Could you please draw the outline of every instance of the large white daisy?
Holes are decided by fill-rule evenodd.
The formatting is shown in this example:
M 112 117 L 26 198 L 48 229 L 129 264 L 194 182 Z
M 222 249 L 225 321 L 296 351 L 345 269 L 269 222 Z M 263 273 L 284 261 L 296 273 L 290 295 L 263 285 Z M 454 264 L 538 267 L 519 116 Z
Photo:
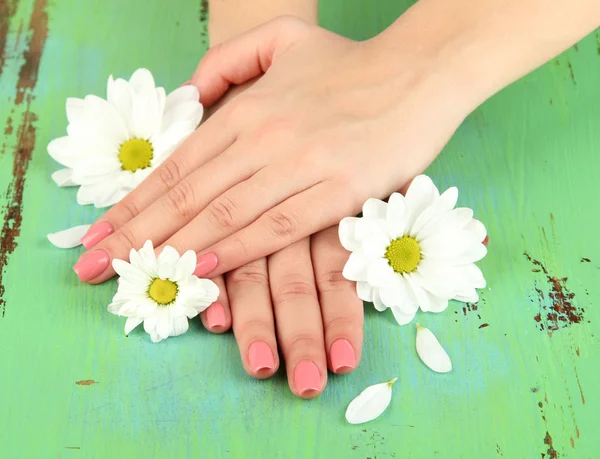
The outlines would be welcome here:
M 108 78 L 107 100 L 90 94 L 83 99 L 67 98 L 66 109 L 68 121 L 67 136 L 55 139 L 48 146 L 48 152 L 55 160 L 67 167 L 54 173 L 52 177 L 59 186 L 80 186 L 76 200 L 80 205 L 93 204 L 97 207 L 105 207 L 115 204 L 132 190 L 186 138 L 195 130 L 202 118 L 203 110 L 196 87 L 189 85 L 178 88 L 167 96 L 163 87 L 156 87 L 152 74 L 147 69 L 138 69 L 129 80 Z
M 143 322 L 145 331 L 149 333 L 153 342 L 158 342 L 170 336 L 180 335 L 188 330 L 188 320 L 196 316 L 216 300 L 219 294 L 219 289 L 215 283 L 207 279 L 201 279 L 193 275 L 196 265 L 196 255 L 194 251 L 187 251 L 182 256 L 172 247 L 166 246 L 157 258 L 151 241 L 147 241 L 139 252 L 133 249 L 130 253 L 130 263 L 115 258 L 112 263 L 113 267 L 120 276 L 118 290 L 107 310 L 114 314 L 127 317 L 125 328 L 125 335 Z
M 441 195 L 429 177 L 421 175 L 413 181 L 405 196 L 398 193 L 393 193 L 387 203 L 377 199 L 369 199 L 364 205 L 362 218 L 346 218 L 339 224 L 339 234 L 342 245 L 352 252 L 342 274 L 348 279 L 357 282 L 357 293 L 362 300 L 372 302 L 377 310 L 391 309 L 397 321 L 402 325 L 411 321 L 420 307 L 422 311 L 439 312 L 446 310 L 450 299 L 472 302 L 478 301 L 478 295 L 475 289 L 485 287 L 485 280 L 481 271 L 474 263 L 486 255 L 487 250 L 483 242 L 486 236 L 485 227 L 480 221 L 473 219 L 473 210 L 466 208 L 455 208 L 459 192 L 455 187 L 448 189 Z

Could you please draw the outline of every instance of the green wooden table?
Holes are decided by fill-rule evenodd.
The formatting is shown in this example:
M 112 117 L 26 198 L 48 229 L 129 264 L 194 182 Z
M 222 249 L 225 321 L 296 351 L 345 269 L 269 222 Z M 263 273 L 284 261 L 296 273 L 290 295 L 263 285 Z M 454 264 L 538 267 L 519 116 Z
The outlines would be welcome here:
M 66 132 L 65 97 L 104 93 L 108 74 L 128 77 L 136 67 L 150 67 L 159 83 L 171 91 L 190 75 L 206 48 L 206 7 L 198 0 L 163 1 L 155 0 L 0 0 L 0 458 L 7 458 L 363 458 L 600 458 L 599 420 L 600 336 L 600 255 L 597 176 L 600 169 L 600 39 L 598 32 L 486 103 L 466 120 L 429 173 L 442 188 L 456 184 L 461 191 L 460 204 L 472 207 L 491 233 L 490 254 L 481 264 L 489 284 L 478 305 L 454 305 L 443 315 L 423 315 L 418 319 L 440 337 L 454 360 L 453 373 L 436 375 L 421 364 L 414 350 L 415 327 L 398 328 L 389 314 L 378 314 L 367 304 L 365 346 L 361 367 L 348 377 L 331 376 L 326 390 L 319 398 L 307 402 L 291 396 L 282 372 L 268 381 L 255 381 L 244 373 L 233 336 L 210 336 L 196 320 L 189 334 L 154 345 L 142 330 L 123 336 L 123 320 L 107 313 L 105 308 L 115 291 L 115 281 L 96 287 L 79 284 L 71 269 L 81 251 L 53 249 L 44 234 L 93 220 L 101 211 L 75 205 L 75 190 L 57 189 L 49 175 L 58 167 L 45 152 L 48 141 Z M 322 0 L 322 25 L 358 40 L 377 34 L 410 5 L 408 1 Z M 398 376 L 391 408 L 377 421 L 358 427 L 344 423 L 346 404 L 366 386 Z

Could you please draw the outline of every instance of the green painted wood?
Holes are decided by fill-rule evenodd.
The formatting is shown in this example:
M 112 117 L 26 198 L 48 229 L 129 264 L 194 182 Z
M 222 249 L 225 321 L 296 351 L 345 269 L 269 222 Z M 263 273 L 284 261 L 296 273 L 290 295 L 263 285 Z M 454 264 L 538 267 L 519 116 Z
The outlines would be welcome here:
M 159 83 L 171 90 L 187 78 L 206 49 L 205 14 L 199 1 L 0 0 L 0 407 L 0 458 L 222 457 L 227 458 L 535 458 L 598 458 L 600 397 L 594 392 L 600 376 L 599 330 L 600 260 L 597 173 L 600 168 L 600 39 L 597 33 L 487 102 L 467 119 L 429 172 L 441 186 L 459 185 L 461 205 L 471 206 L 490 229 L 490 254 L 481 264 L 489 283 L 479 304 L 464 309 L 457 303 L 443 315 L 423 315 L 418 319 L 437 333 L 453 358 L 455 371 L 448 375 L 433 374 L 420 363 L 414 351 L 414 327 L 397 328 L 389 314 L 377 314 L 367 307 L 364 358 L 357 372 L 345 377 L 331 376 L 325 394 L 309 402 L 291 396 L 282 372 L 269 381 L 255 381 L 243 373 L 233 336 L 210 336 L 196 320 L 189 334 L 154 345 L 141 330 L 124 337 L 122 320 L 104 310 L 115 289 L 114 281 L 96 288 L 78 284 L 70 268 L 80 251 L 56 251 L 44 239 L 46 233 L 91 220 L 100 212 L 75 205 L 75 190 L 56 189 L 49 176 L 57 167 L 44 151 L 48 142 L 66 130 L 65 97 L 104 92 L 108 74 L 127 76 L 140 65 L 152 69 Z M 321 20 L 326 27 L 356 39 L 368 38 L 389 24 L 409 5 L 406 1 L 323 0 Z M 367 385 L 399 376 L 391 407 L 378 421 L 362 426 L 347 426 L 343 417 L 347 403 Z

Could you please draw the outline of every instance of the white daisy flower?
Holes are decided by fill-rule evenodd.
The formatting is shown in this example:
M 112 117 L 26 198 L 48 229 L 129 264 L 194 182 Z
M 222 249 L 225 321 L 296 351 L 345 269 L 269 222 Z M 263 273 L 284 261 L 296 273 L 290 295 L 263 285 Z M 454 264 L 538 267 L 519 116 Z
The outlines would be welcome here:
M 48 146 L 49 155 L 67 168 L 52 173 L 52 177 L 59 186 L 80 186 L 77 196 L 78 205 L 93 204 L 97 207 L 105 207 L 115 204 L 132 190 L 178 146 L 192 133 L 201 121 L 203 110 L 196 87 L 189 85 L 178 88 L 167 96 L 163 87 L 156 87 L 152 74 L 147 69 L 138 69 L 129 80 L 108 78 L 107 100 L 90 94 L 83 99 L 67 98 L 66 109 L 68 121 L 67 136 L 55 139 Z
M 166 246 L 156 258 L 152 242 L 148 240 L 140 251 L 130 250 L 130 263 L 117 259 L 113 259 L 112 266 L 120 276 L 118 290 L 107 310 L 114 314 L 127 317 L 125 325 L 125 334 L 129 334 L 133 329 L 143 322 L 145 331 L 150 335 L 153 342 L 158 342 L 170 336 L 175 336 L 185 333 L 188 329 L 188 320 L 196 316 L 216 300 L 219 294 L 219 289 L 215 283 L 207 279 L 201 279 L 193 275 L 196 265 L 196 255 L 194 251 L 187 251 L 182 256 L 172 247 Z
M 348 279 L 357 282 L 357 295 L 364 301 L 372 302 L 377 310 L 382 311 L 389 307 L 400 325 L 411 322 L 420 306 L 422 311 L 441 312 L 447 308 L 449 299 L 472 302 L 478 301 L 478 295 L 475 289 L 485 287 L 486 283 L 481 271 L 474 263 L 486 256 L 487 250 L 483 242 L 486 236 L 485 226 L 473 217 L 473 210 L 466 208 L 455 208 L 459 192 L 455 187 L 448 189 L 441 195 L 429 177 L 422 175 L 415 178 L 405 196 L 398 193 L 392 194 L 388 203 L 375 199 L 370 199 L 363 205 L 363 218 L 344 218 L 339 225 L 339 234 L 342 245 L 352 252 L 342 274 Z

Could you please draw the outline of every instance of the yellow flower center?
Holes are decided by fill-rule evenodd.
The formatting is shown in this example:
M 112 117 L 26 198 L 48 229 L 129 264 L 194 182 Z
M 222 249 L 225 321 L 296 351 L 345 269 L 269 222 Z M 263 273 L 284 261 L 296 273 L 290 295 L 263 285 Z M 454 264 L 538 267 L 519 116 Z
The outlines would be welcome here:
M 118 158 L 122 165 L 122 169 L 134 172 L 139 169 L 143 169 L 149 167 L 153 158 L 153 146 L 148 140 L 137 138 L 133 138 L 123 143 L 120 147 Z
M 403 236 L 403 237 L 393 240 L 386 250 L 385 256 L 388 260 L 391 267 L 398 273 L 410 273 L 416 269 L 421 259 L 421 251 L 418 243 L 414 238 L 407 236 Z
M 157 278 L 155 278 L 150 285 L 148 292 L 149 296 L 153 300 L 159 305 L 169 305 L 177 298 L 178 288 L 177 284 L 169 280 L 165 280 Z

